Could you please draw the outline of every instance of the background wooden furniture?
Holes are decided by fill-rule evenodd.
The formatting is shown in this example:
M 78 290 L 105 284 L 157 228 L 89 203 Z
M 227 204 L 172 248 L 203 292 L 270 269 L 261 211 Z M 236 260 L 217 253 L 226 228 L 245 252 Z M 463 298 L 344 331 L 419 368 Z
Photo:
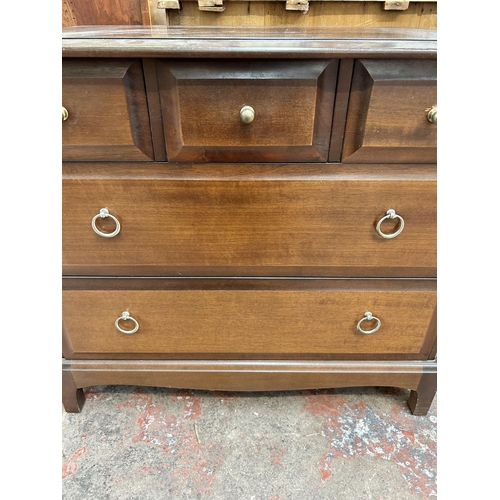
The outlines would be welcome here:
M 272 0 L 265 1 L 251 0 L 62 0 L 62 27 L 92 25 L 133 25 L 190 26 L 335 26 L 362 27 L 390 27 L 432 29 L 437 29 L 437 1 L 377 0 Z
M 83 27 L 63 31 L 63 403 L 68 411 L 81 411 L 83 386 L 111 383 L 220 390 L 274 390 L 375 385 L 411 388 L 410 407 L 414 414 L 426 414 L 436 390 L 436 44 L 435 31 L 369 28 L 245 29 L 106 27 Z

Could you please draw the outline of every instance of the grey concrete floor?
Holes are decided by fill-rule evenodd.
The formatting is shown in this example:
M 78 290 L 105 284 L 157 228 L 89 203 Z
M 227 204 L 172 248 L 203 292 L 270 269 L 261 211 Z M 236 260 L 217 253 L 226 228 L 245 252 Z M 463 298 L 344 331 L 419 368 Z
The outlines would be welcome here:
M 361 499 L 405 500 L 436 498 L 436 477 L 437 397 L 427 417 L 412 416 L 406 404 L 408 391 L 392 389 L 371 388 L 269 393 L 225 393 L 116 386 L 101 386 L 86 389 L 86 403 L 81 414 L 63 414 L 62 498 L 66 500 L 105 499 L 129 500 L 198 499 L 292 500 Z

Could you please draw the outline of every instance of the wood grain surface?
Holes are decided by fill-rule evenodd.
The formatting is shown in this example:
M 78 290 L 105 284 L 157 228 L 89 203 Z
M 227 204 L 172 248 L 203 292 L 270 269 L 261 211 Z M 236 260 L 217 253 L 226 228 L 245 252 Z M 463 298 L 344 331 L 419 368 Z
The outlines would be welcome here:
M 168 156 L 169 161 L 327 161 L 338 65 L 337 60 L 290 61 L 276 60 L 256 61 L 252 60 L 226 61 L 158 61 L 158 78 Z M 253 123 L 245 124 L 240 121 L 240 110 L 245 106 L 250 106 L 256 111 Z
M 384 172 L 383 168 L 342 168 L 330 165 L 322 168 L 307 165 L 235 165 L 175 166 L 160 164 L 138 170 L 136 164 L 117 166 L 84 164 L 76 165 L 66 164 L 63 185 L 63 266 L 72 274 L 110 274 L 141 275 L 147 266 L 158 276 L 168 271 L 168 275 L 196 275 L 200 267 L 208 274 L 219 276 L 228 266 L 239 275 L 266 275 L 272 267 L 277 275 L 306 275 L 318 267 L 328 277 L 342 268 L 356 277 L 358 268 L 370 268 L 372 276 L 382 276 L 380 268 L 414 268 L 414 273 L 431 272 L 435 277 L 436 255 L 436 191 L 435 166 L 423 171 L 415 166 L 400 167 Z M 122 231 L 114 238 L 102 238 L 92 230 L 91 219 L 104 207 L 120 220 Z M 375 226 L 391 207 L 405 219 L 405 228 L 398 237 L 387 241 L 376 234 Z M 97 224 L 106 232 L 114 231 L 114 221 L 102 219 Z M 388 234 L 396 229 L 398 221 L 385 221 L 382 228 Z
M 156 359 L 225 359 L 252 358 L 257 359 L 318 358 L 325 359 L 353 355 L 358 359 L 364 355 L 382 359 L 427 359 L 433 339 L 426 341 L 426 335 L 435 333 L 430 326 L 436 304 L 435 281 L 395 280 L 376 284 L 359 280 L 289 280 L 274 285 L 273 280 L 245 281 L 234 288 L 218 280 L 187 280 L 186 288 L 174 280 L 165 280 L 154 289 L 127 289 L 123 279 L 116 289 L 98 289 L 86 280 L 80 279 L 86 289 L 65 287 L 63 294 L 63 318 L 66 341 L 65 358 L 105 357 L 109 359 L 150 357 Z M 139 322 L 139 330 L 130 336 L 115 329 L 115 321 L 126 310 Z M 362 334 L 355 328 L 368 310 L 381 320 L 381 329 L 370 335 Z M 363 322 L 363 329 L 372 329 L 376 324 L 374 320 Z M 129 329 L 133 326 L 131 320 L 119 322 L 122 328 Z
M 97 60 L 91 61 L 65 59 L 62 68 L 63 81 L 62 90 L 62 104 L 68 110 L 69 116 L 62 124 L 62 155 L 64 160 L 150 160 L 154 158 L 142 66 L 140 60 Z
M 196 1 L 181 0 L 181 9 L 158 9 L 158 0 L 62 0 L 62 27 L 81 25 L 133 25 L 210 26 L 373 26 L 386 26 L 437 29 L 437 2 L 411 2 L 407 10 L 401 11 L 385 11 L 382 1 L 309 1 L 309 11 L 305 14 L 299 12 L 286 10 L 285 0 L 271 1 L 241 1 L 225 0 L 223 3 L 225 11 L 219 13 L 200 11 Z
M 375 163 L 382 162 L 435 162 L 437 158 L 437 126 L 428 121 L 427 113 L 430 108 L 437 105 L 437 68 L 436 61 L 386 60 L 358 60 L 355 64 L 347 118 L 342 161 Z
M 305 389 L 361 386 L 368 385 L 400 387 L 413 390 L 417 389 L 424 373 L 436 372 L 436 364 L 431 362 L 405 361 L 382 362 L 378 361 L 273 361 L 184 361 L 104 360 L 67 360 L 63 358 L 63 372 L 70 371 L 78 387 L 106 384 L 123 384 L 207 390 L 248 391 L 298 390 Z
M 308 13 L 286 10 L 285 0 L 263 2 L 259 1 L 224 1 L 225 11 L 217 14 L 199 11 L 196 2 L 181 0 L 182 10 L 169 10 L 165 12 L 170 26 L 348 26 L 373 26 L 423 28 L 437 29 L 437 2 L 411 2 L 408 9 L 404 11 L 385 11 L 382 2 L 334 1 L 310 1 Z
M 225 58 L 295 59 L 300 58 L 316 59 L 337 58 L 407 58 L 412 59 L 437 58 L 437 34 L 435 30 L 402 28 L 364 27 L 360 28 L 344 27 L 269 27 L 155 26 L 146 27 L 124 26 L 85 26 L 63 29 L 62 57 L 118 57 Z
M 105 25 L 149 25 L 149 9 L 148 0 L 62 0 L 62 26 Z M 151 0 L 152 5 L 158 0 Z

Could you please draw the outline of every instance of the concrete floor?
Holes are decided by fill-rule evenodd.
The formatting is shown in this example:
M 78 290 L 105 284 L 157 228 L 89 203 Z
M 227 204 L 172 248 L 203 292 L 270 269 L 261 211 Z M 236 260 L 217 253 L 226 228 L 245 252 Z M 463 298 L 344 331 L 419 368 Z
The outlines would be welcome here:
M 101 386 L 86 389 L 86 403 L 81 414 L 63 414 L 62 498 L 66 500 L 105 499 L 134 500 L 196 500 L 201 499 L 232 500 L 361 500 L 365 499 L 402 500 L 436 498 L 437 397 L 426 417 L 413 417 L 406 405 L 408 390 L 370 388 L 270 393 L 226 393 L 115 386 Z

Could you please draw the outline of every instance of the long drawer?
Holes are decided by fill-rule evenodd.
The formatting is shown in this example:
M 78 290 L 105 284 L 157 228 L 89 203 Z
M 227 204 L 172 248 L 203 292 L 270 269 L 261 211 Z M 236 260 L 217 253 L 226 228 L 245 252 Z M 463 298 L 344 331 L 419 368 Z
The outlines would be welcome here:
M 275 276 L 434 277 L 436 269 L 436 183 L 435 166 L 402 165 L 388 169 L 383 166 L 318 167 L 309 165 L 228 165 L 184 166 L 162 165 L 150 166 L 67 164 L 63 183 L 63 262 L 65 275 L 194 276 Z M 387 213 L 394 209 L 393 220 Z
M 427 359 L 435 350 L 435 323 L 436 289 L 434 280 L 406 280 L 288 279 L 273 280 L 215 279 L 151 279 L 103 278 L 97 279 L 65 278 L 63 291 L 64 355 L 66 359 L 396 359 Z

